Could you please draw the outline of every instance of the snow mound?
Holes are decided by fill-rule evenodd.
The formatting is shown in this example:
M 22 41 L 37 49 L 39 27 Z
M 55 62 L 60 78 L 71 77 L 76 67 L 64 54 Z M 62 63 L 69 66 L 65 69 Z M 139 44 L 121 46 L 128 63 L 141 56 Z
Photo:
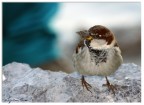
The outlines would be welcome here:
M 3 74 L 5 77 L 4 81 L 3 79 L 2 90 L 2 101 L 5 102 L 141 102 L 141 69 L 140 67 L 136 65 L 131 63 L 127 64 L 122 64 L 122 65 L 113 75 L 109 76 L 108 77 L 109 80 L 114 86 L 115 84 L 117 89 L 115 95 L 110 91 L 109 91 L 107 87 L 103 87 L 102 85 L 106 83 L 105 79 L 104 77 L 96 76 L 86 76 L 85 78 L 88 83 L 92 85 L 91 93 L 84 88 L 82 87 L 80 77 L 81 79 L 81 75 L 77 74 L 76 72 L 69 74 L 67 74 L 63 72 L 54 72 L 47 70 L 43 70 L 39 68 L 31 68 L 29 65 L 20 63 L 13 62 L 13 63 L 3 66 Z

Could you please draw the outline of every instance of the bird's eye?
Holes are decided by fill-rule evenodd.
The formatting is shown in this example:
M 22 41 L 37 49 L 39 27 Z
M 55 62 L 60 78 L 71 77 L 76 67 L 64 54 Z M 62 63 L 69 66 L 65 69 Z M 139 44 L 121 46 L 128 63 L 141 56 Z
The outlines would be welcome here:
M 99 35 L 99 37 L 102 37 L 102 35 Z

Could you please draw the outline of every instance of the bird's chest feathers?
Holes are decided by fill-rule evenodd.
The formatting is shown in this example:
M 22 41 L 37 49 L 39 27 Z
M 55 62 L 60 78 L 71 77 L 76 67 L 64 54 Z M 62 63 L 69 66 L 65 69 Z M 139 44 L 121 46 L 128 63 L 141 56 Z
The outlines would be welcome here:
M 106 63 L 106 62 L 108 58 L 108 52 L 109 54 L 108 50 L 104 49 L 93 49 L 86 47 L 85 47 L 81 50 L 81 54 L 80 52 L 78 58 L 81 62 L 82 63 L 93 63 L 94 65 L 98 65 L 100 63 Z
M 108 51 L 103 49 L 104 50 L 93 49 L 89 49 L 90 51 L 90 56 L 91 62 L 94 62 L 97 66 L 97 64 L 106 62 L 107 60 L 108 55 Z

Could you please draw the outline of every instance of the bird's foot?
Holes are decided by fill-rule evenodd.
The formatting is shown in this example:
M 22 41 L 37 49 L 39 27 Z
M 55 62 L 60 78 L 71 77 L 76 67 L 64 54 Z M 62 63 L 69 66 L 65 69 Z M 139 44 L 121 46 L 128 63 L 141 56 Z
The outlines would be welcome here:
M 113 90 L 112 91 L 115 96 L 115 90 L 117 90 L 115 86 L 111 84 L 103 84 L 103 86 L 107 86 L 109 90 Z
M 82 76 L 81 80 L 83 88 L 86 87 L 86 89 L 92 93 L 90 90 L 92 87 L 90 84 L 85 81 L 84 76 Z
M 117 90 L 117 89 L 114 85 L 110 84 L 110 83 L 107 78 L 106 76 L 106 79 L 107 83 L 105 84 L 103 84 L 103 86 L 107 86 L 110 92 L 110 89 L 113 93 L 115 96 L 115 90 Z

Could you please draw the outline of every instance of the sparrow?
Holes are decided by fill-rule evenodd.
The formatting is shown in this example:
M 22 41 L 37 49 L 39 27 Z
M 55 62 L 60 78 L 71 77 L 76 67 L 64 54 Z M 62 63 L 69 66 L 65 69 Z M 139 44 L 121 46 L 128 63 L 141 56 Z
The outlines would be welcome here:
M 78 32 L 76 32 L 79 36 L 80 34 L 80 41 L 77 46 L 73 54 L 73 63 L 76 70 L 78 72 L 82 75 L 81 80 L 81 82 L 84 89 L 84 86 L 87 90 L 91 92 L 90 89 L 93 87 L 85 80 L 85 76 L 93 76 L 95 75 L 100 76 L 104 76 L 106 79 L 106 84 L 102 85 L 105 86 L 107 86 L 109 90 L 110 90 L 115 94 L 116 87 L 110 83 L 107 77 L 108 76 L 114 73 L 122 63 L 123 61 L 122 54 L 121 56 L 121 51 L 119 47 L 116 39 L 114 33 L 110 30 L 104 26 L 100 25 L 96 25 L 87 30 L 83 30 Z

